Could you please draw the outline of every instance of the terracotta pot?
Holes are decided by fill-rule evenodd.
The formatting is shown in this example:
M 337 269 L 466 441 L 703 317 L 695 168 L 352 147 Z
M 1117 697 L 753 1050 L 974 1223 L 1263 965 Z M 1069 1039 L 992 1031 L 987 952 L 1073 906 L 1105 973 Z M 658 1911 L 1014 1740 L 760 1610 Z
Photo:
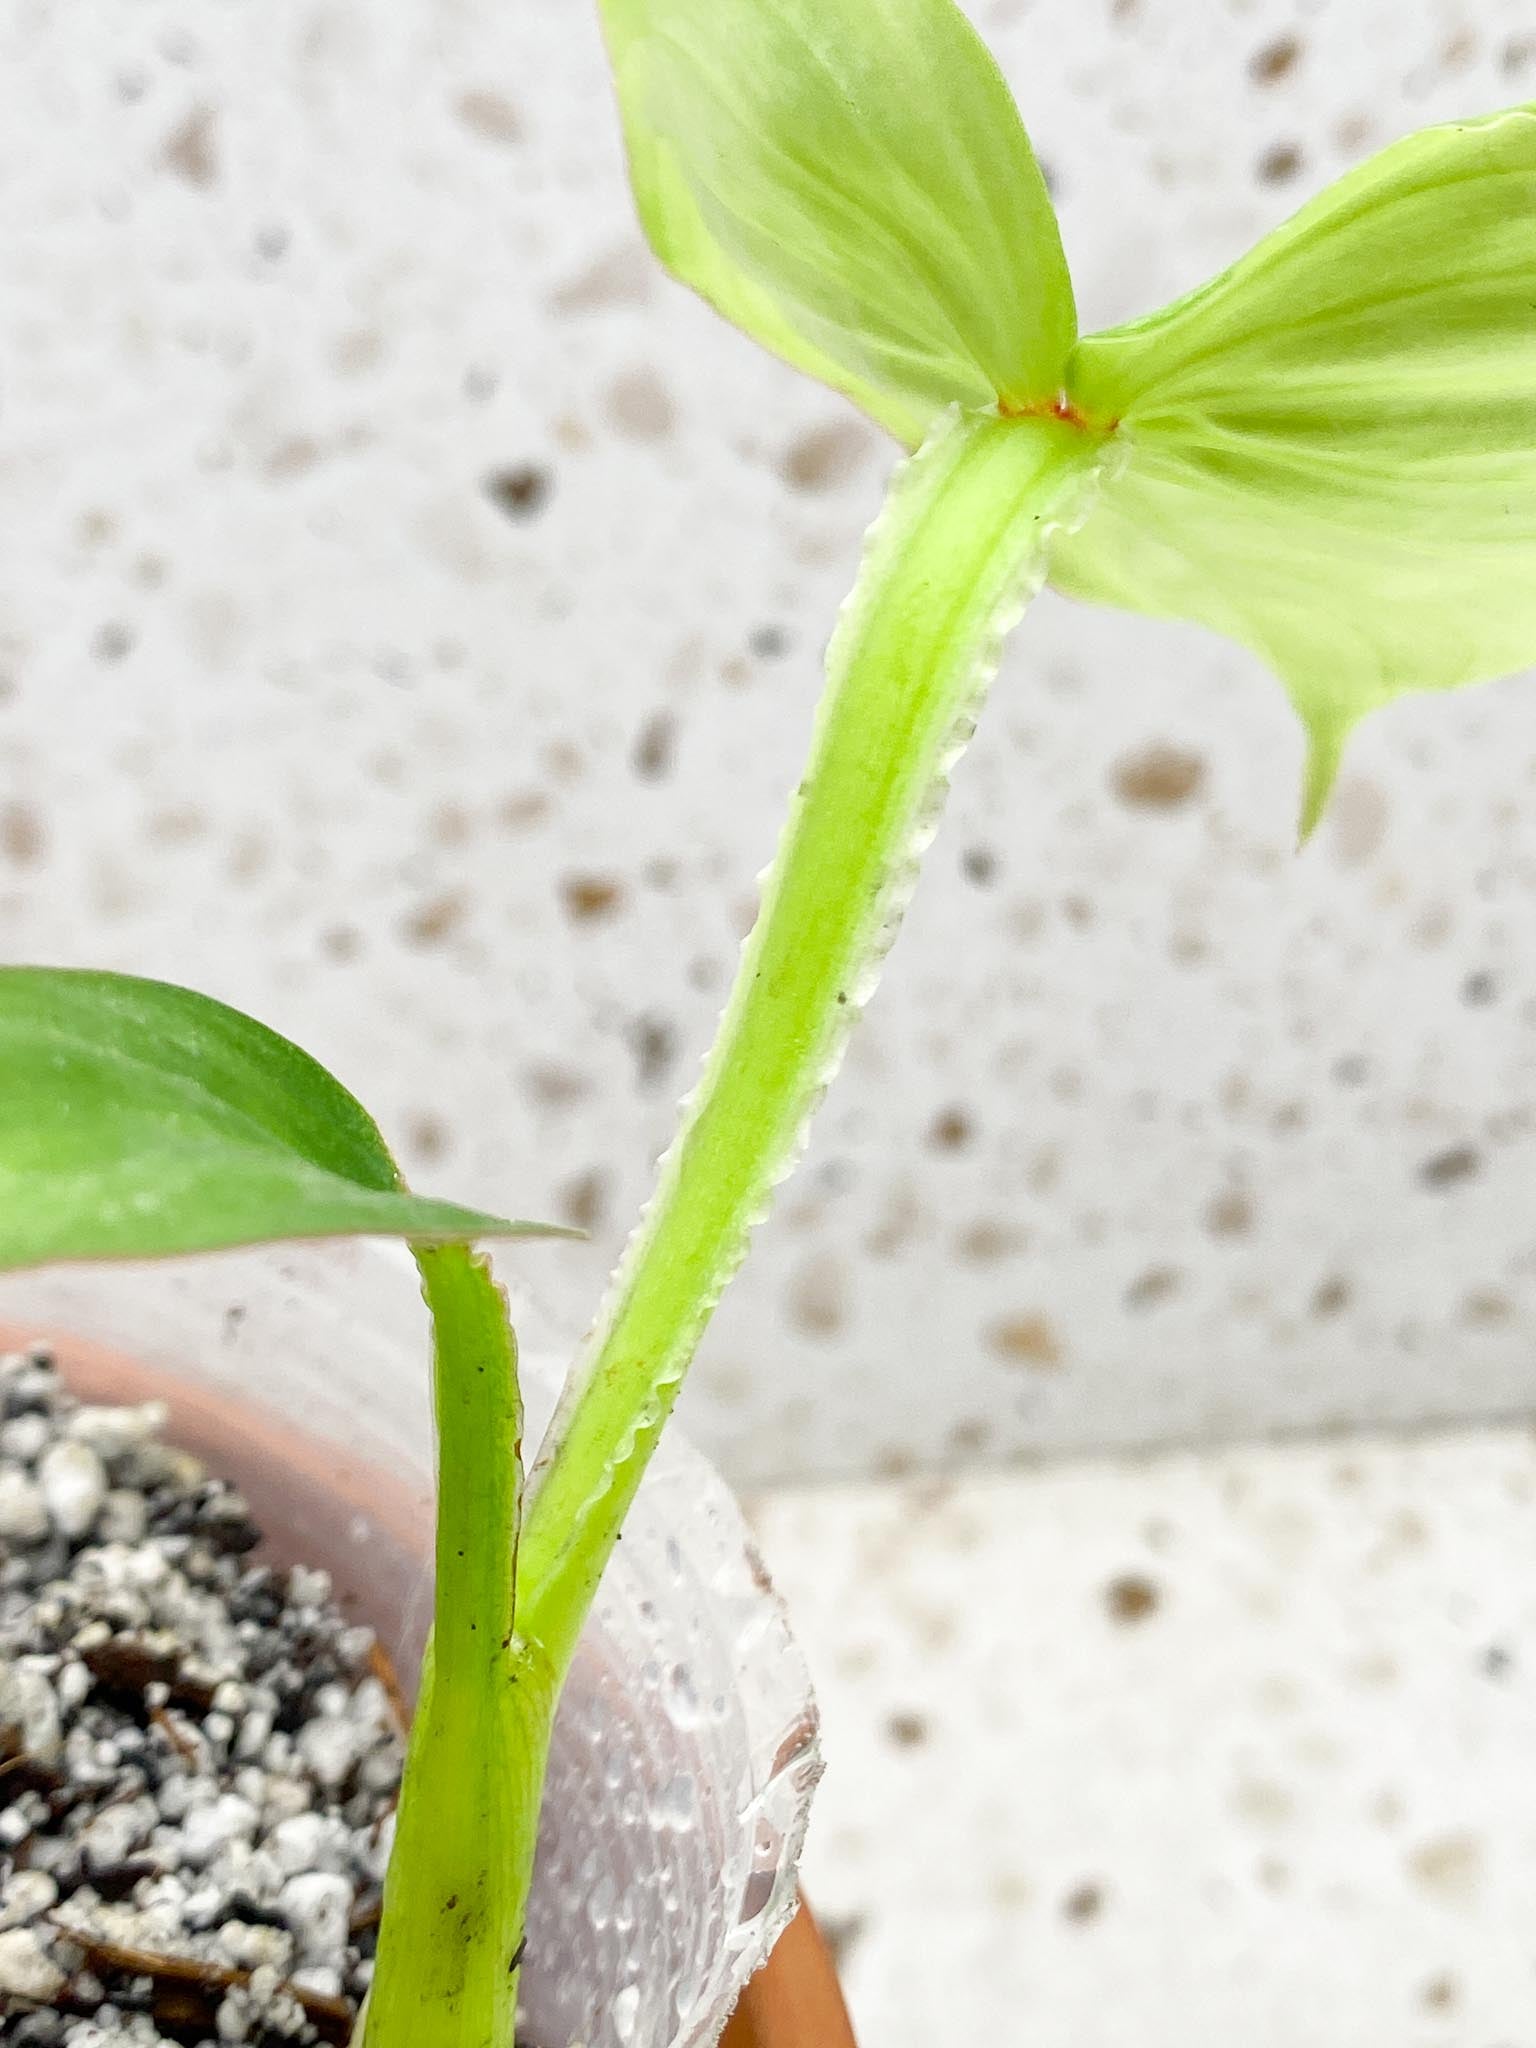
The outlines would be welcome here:
M 833 1959 L 808 1908 L 803 1905 L 776 1944 L 766 1965 L 747 1985 L 725 2031 L 720 2048 L 855 2048 L 853 2032 L 838 1983 Z
M 343 1606 L 375 1627 L 387 1652 L 407 1677 L 415 1669 L 427 1616 L 425 1561 L 431 1553 L 431 1502 L 365 1460 L 309 1438 L 261 1408 L 170 1373 L 123 1359 L 97 1345 L 32 1324 L 20 1328 L 0 1326 L 0 1349 L 43 1336 L 54 1343 L 71 1388 L 90 1402 L 164 1401 L 171 1412 L 171 1436 L 244 1492 L 278 1562 L 316 1563 L 331 1572 Z M 802 1907 L 784 1930 L 763 1967 L 750 1979 L 726 2028 L 722 2048 L 853 2048 L 853 2037 L 829 1952 L 809 1912 Z

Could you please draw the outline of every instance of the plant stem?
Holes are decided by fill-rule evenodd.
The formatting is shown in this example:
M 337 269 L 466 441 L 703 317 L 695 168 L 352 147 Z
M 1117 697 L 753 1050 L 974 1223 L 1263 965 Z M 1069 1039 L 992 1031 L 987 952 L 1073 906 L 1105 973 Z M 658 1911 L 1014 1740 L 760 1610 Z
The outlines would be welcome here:
M 515 1345 L 504 1303 L 484 1261 L 463 1246 L 415 1250 L 434 1329 L 438 1478 L 435 1616 L 411 1734 L 387 1884 L 377 1969 L 367 2013 L 364 2048 L 512 2048 L 519 1951 L 532 1866 L 541 1790 L 557 1688 L 546 1659 L 514 1633 L 516 1561 L 521 1507 L 521 1411 Z
M 646 1214 L 621 1263 L 603 1313 L 567 1388 L 531 1487 L 519 1574 L 522 1625 L 563 1672 L 622 1520 L 705 1327 L 777 1185 L 793 1167 L 810 1114 L 839 1062 L 852 1021 L 867 998 L 912 890 L 918 858 L 934 831 L 950 767 L 969 736 L 1004 635 L 1044 576 L 1049 536 L 1081 515 L 1106 445 L 1102 437 L 1052 415 L 1006 420 L 990 414 L 948 418 L 902 471 L 868 540 L 859 583 L 834 635 L 813 747 L 721 1025 Z

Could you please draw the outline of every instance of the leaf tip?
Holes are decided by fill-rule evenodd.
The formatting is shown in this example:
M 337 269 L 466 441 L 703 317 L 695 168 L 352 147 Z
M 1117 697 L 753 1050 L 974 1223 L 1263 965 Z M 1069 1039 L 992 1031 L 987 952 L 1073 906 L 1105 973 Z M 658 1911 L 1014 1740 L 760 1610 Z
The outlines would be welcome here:
M 1301 708 L 1304 723 L 1306 752 L 1298 833 L 1298 851 L 1308 843 L 1325 810 L 1337 779 L 1345 745 L 1354 720 L 1336 709 Z

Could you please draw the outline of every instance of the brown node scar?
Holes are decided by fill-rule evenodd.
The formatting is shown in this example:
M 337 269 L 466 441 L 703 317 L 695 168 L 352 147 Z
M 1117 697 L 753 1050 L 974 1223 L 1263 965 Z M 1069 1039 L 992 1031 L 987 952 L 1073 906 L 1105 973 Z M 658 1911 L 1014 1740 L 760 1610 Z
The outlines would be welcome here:
M 1083 432 L 1111 432 L 1120 424 L 1117 419 L 1102 421 L 1094 420 L 1072 401 L 1063 389 L 1050 398 L 1037 400 L 1017 400 L 1001 394 L 998 399 L 998 410 L 1001 417 L 1009 419 L 1032 418 L 1055 418 Z

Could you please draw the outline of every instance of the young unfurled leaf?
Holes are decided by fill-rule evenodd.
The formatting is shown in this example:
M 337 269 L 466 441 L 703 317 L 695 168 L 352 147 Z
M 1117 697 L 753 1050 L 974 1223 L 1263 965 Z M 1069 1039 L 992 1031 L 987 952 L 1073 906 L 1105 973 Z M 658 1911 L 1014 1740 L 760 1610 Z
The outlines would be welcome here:
M 656 253 L 682 279 L 756 340 L 848 395 L 911 446 L 944 407 L 1045 404 L 1055 397 L 1076 329 L 1072 294 L 1051 202 L 1011 97 L 988 51 L 950 0 L 602 0 L 638 209 Z
M 1414 135 L 1343 178 L 1213 282 L 1154 316 L 1080 342 L 1067 375 L 1071 398 L 1091 418 L 1122 421 L 1129 457 L 1082 530 L 1057 548 L 1052 575 L 1069 592 L 1216 627 L 1263 655 L 1282 676 L 1308 728 L 1311 752 L 1304 825 L 1321 810 L 1349 726 L 1399 693 L 1489 679 L 1536 660 L 1536 109 L 1523 109 Z
M 0 968 L 0 1270 L 52 1260 L 160 1256 L 289 1238 L 360 1234 L 403 1235 L 420 1244 L 549 1232 L 551 1227 L 504 1220 L 408 1193 L 371 1118 L 321 1067 L 285 1039 L 220 1003 L 171 985 L 112 974 L 35 968 Z

